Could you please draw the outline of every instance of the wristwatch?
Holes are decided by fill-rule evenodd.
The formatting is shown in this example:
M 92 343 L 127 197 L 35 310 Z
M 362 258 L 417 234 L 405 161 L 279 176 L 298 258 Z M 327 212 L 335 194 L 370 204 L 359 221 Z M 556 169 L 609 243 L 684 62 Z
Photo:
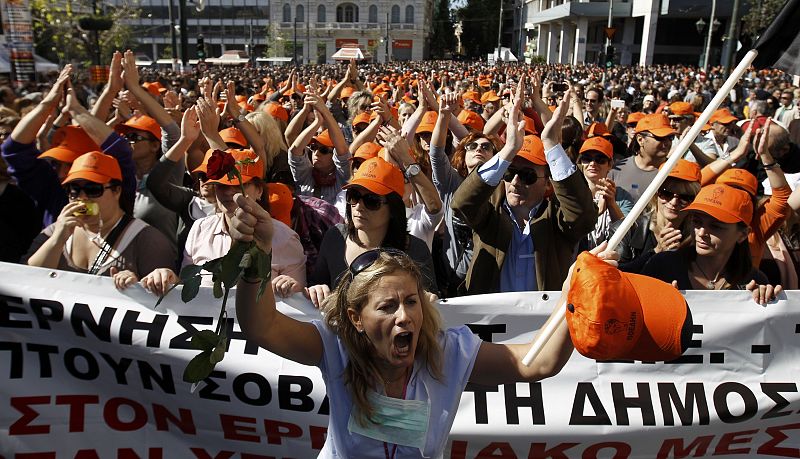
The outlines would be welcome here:
M 237 124 L 241 122 L 246 120 L 246 115 L 244 114 L 240 114 L 238 117 L 233 119 L 233 124 Z
M 409 165 L 405 168 L 404 175 L 409 179 L 417 175 L 421 172 L 421 168 L 419 164 L 417 163 L 413 163 Z

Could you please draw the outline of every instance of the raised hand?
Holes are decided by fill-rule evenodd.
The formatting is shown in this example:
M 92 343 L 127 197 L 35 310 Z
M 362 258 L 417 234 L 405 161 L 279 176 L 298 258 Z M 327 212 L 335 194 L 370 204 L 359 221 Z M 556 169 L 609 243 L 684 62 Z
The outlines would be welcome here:
M 131 50 L 127 50 L 124 55 L 124 58 L 122 64 L 123 69 L 122 76 L 125 86 L 128 90 L 132 90 L 140 86 L 139 85 L 140 77 L 135 62 L 135 55 Z
M 255 201 L 240 193 L 238 193 L 233 197 L 238 207 L 235 211 L 230 223 L 229 231 L 232 238 L 237 241 L 244 242 L 255 241 L 258 247 L 265 252 L 269 253 L 272 249 L 273 223 L 270 214 L 265 210 Z
M 197 139 L 201 131 L 198 114 L 194 107 L 191 107 L 184 112 L 181 122 L 181 137 L 182 137 L 191 142 Z
M 208 134 L 218 134 L 218 130 L 220 121 L 220 117 L 216 110 L 216 107 L 211 105 L 209 101 L 203 98 L 198 99 L 195 107 L 202 132 Z
M 72 64 L 67 64 L 61 71 L 58 78 L 42 101 L 43 104 L 51 105 L 60 103 L 63 99 L 65 88 L 72 72 Z
M 568 89 L 559 103 L 551 118 L 544 127 L 541 134 L 541 137 L 545 151 L 547 151 L 561 143 L 562 135 L 562 128 L 572 97 L 572 89 Z

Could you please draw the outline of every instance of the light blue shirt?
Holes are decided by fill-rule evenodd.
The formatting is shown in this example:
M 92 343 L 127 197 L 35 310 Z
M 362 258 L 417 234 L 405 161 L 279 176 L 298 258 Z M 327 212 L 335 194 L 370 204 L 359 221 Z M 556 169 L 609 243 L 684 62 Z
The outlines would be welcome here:
M 501 269 L 500 292 L 525 291 L 534 291 L 539 288 L 536 279 L 535 252 L 535 247 L 530 230 L 530 222 L 542 203 L 538 204 L 531 209 L 528 220 L 524 227 L 520 227 L 509 204 L 504 201 L 502 207 L 510 217 L 514 225 L 514 231 Z M 578 170 L 566 154 L 562 146 L 559 144 L 545 152 L 552 181 L 562 181 Z M 496 155 L 479 167 L 478 174 L 487 185 L 498 186 L 511 163 Z

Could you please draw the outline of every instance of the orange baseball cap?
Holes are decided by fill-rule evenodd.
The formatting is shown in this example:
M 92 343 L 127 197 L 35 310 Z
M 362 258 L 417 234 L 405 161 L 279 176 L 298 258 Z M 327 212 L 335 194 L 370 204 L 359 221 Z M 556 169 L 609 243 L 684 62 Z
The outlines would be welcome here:
M 271 216 L 290 227 L 292 226 L 291 219 L 291 212 L 294 202 L 293 196 L 288 186 L 282 183 L 271 182 L 267 184 L 267 189 L 269 204 L 269 211 Z
M 647 276 L 623 272 L 586 251 L 579 255 L 572 271 L 567 301 L 566 319 L 573 344 L 578 352 L 587 357 L 598 360 L 625 360 L 664 361 L 676 359 L 685 351 L 684 345 L 688 342 L 693 324 L 686 300 L 676 288 L 660 280 Z
M 642 119 L 637 122 L 635 130 L 636 133 L 649 132 L 659 137 L 663 137 L 672 134 L 676 134 L 676 131 L 672 128 L 666 115 L 662 114 L 651 114 L 649 115 L 645 115 Z
M 601 136 L 608 135 L 609 132 L 605 123 L 593 122 L 588 128 L 586 133 L 586 137 L 589 138 L 597 136 Z
M 260 159 L 256 153 L 248 149 L 229 149 L 225 151 L 232 155 L 237 162 L 248 158 L 253 160 L 253 162 L 246 164 L 235 166 L 239 168 L 242 178 L 242 183 L 247 183 L 256 178 L 263 179 L 265 172 L 264 161 Z M 237 176 L 232 181 L 225 176 L 217 180 L 208 180 L 209 183 L 216 183 L 224 185 L 241 185 Z
M 501 100 L 501 99 L 494 90 L 486 92 L 480 98 L 481 103 L 493 102 Z
M 204 156 L 202 163 L 194 169 L 193 168 L 192 173 L 194 173 L 201 172 L 205 174 L 207 171 L 207 166 L 209 159 L 213 153 L 215 149 L 209 149 Z
M 692 203 L 683 210 L 690 210 L 701 211 L 724 223 L 734 223 L 741 222 L 749 225 L 752 220 L 753 212 L 753 205 L 751 196 L 744 190 L 732 187 L 728 185 L 715 183 L 702 188 Z
M 547 166 L 547 163 L 542 142 L 538 136 L 532 135 L 526 135 L 524 138 L 522 147 L 516 155 L 534 164 L 542 166 Z
M 597 151 L 602 153 L 610 159 L 613 158 L 613 147 L 611 142 L 600 136 L 595 136 L 597 137 L 592 137 L 586 140 L 581 147 L 579 153 L 582 154 L 589 151 Z
M 726 124 L 738 121 L 738 118 L 733 115 L 727 108 L 723 108 L 715 111 L 709 119 L 709 123 L 718 122 L 722 124 Z
M 379 156 L 367 160 L 361 165 L 355 173 L 350 183 L 342 187 L 345 189 L 355 186 L 361 186 L 374 193 L 383 196 L 393 192 L 402 197 L 404 192 L 404 180 L 403 173 L 396 167 Z
M 248 147 L 248 143 L 243 133 L 237 128 L 233 127 L 229 127 L 219 132 L 220 135 L 225 143 L 232 143 L 237 145 L 241 147 Z
M 728 185 L 733 187 L 742 189 L 747 192 L 752 196 L 756 196 L 758 184 L 757 178 L 747 170 L 739 168 L 730 168 L 722 173 L 715 181 L 715 183 Z
M 60 128 L 54 133 L 52 139 L 53 147 L 40 154 L 38 158 L 51 158 L 66 163 L 73 163 L 77 158 L 86 153 L 93 151 L 99 151 L 100 147 L 91 139 L 84 129 L 78 126 L 69 125 Z
M 403 101 L 409 104 L 415 104 L 417 103 L 417 99 L 414 99 L 410 93 L 406 93 L 402 98 L 402 102 Z
M 313 137 L 313 139 L 322 145 L 331 148 L 334 146 L 329 134 L 329 131 L 326 129 L 319 134 Z
M 670 172 L 668 176 L 686 181 L 700 183 L 701 179 L 701 169 L 698 164 L 684 159 L 679 159 L 675 166 Z M 659 168 L 663 167 L 663 163 Z
M 272 116 L 273 118 L 282 120 L 287 123 L 289 118 L 287 110 L 279 104 L 274 102 L 270 102 L 265 105 L 263 109 L 264 112 Z
M 120 167 L 116 158 L 98 151 L 94 151 L 83 154 L 73 162 L 68 174 L 62 184 L 81 179 L 97 183 L 104 184 L 112 180 L 122 180 L 122 175 Z
M 142 87 L 148 91 L 151 94 L 155 96 L 159 96 L 163 93 L 167 91 L 167 89 L 163 87 L 160 83 L 156 81 L 157 82 L 146 82 L 142 84 Z
M 352 95 L 355 91 L 353 87 L 347 86 L 342 89 L 340 93 L 340 98 L 342 99 L 346 99 L 352 96 Z
M 485 124 L 485 122 L 481 116 L 474 112 L 466 109 L 460 112 L 457 119 L 461 124 L 472 129 L 476 131 L 482 132 Z
M 695 113 L 693 109 L 692 105 L 686 102 L 678 101 L 679 102 L 674 102 L 667 107 L 671 116 L 695 116 Z
M 359 146 L 352 158 L 358 158 L 366 160 L 372 158 L 377 157 L 382 147 L 374 142 L 366 142 Z
M 369 124 L 372 118 L 370 113 L 366 112 L 362 112 L 355 116 L 352 123 L 353 126 L 357 126 L 358 124 L 365 123 Z
M 526 115 L 523 115 L 524 123 L 525 121 L 525 126 L 524 130 L 526 134 L 533 135 L 538 135 L 539 133 L 536 127 L 536 123 L 534 119 Z
M 432 133 L 433 130 L 439 114 L 435 111 L 427 111 L 423 116 L 421 121 L 416 130 L 416 133 L 424 133 L 428 132 Z
M 135 130 L 144 131 L 149 133 L 159 140 L 161 140 L 162 135 L 160 126 L 156 121 L 156 120 L 146 115 L 138 115 L 132 117 L 122 124 L 116 126 L 115 130 L 123 135 Z
M 626 120 L 626 124 L 630 125 L 638 123 L 645 115 L 643 112 L 634 112 L 629 114 Z
M 478 104 L 482 104 L 479 94 L 475 91 L 467 91 L 462 95 L 462 99 L 466 102 L 468 100 L 470 100 Z

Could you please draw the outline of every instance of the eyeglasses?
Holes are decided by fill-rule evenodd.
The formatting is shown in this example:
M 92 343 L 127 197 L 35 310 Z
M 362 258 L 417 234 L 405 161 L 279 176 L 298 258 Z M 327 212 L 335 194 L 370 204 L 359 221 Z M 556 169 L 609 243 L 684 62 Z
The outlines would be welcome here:
M 97 198 L 103 195 L 106 188 L 107 189 L 112 188 L 112 186 L 105 186 L 101 184 L 93 182 L 86 182 L 82 184 L 73 182 L 64 186 L 64 188 L 70 198 L 75 199 L 79 197 L 82 191 L 88 198 Z
M 374 264 L 380 257 L 382 252 L 394 257 L 407 256 L 404 252 L 393 248 L 378 248 L 376 249 L 368 250 L 355 258 L 349 266 L 349 270 L 351 275 L 351 280 L 359 274 Z
M 603 155 L 581 155 L 579 158 L 580 163 L 585 164 L 589 164 L 593 162 L 599 165 L 603 165 L 608 164 L 610 160 L 607 156 Z
M 642 132 L 640 134 L 646 137 L 650 137 L 658 142 L 671 142 L 674 140 L 675 136 L 672 134 L 662 137 L 660 137 L 648 132 Z
M 310 145 L 308 147 L 310 151 L 315 152 L 320 155 L 327 155 L 332 153 L 332 148 L 320 145 Z
M 672 200 L 677 197 L 679 201 L 687 205 L 695 199 L 695 195 L 691 194 L 685 194 L 675 193 L 671 191 L 664 188 L 658 190 L 657 196 L 661 199 L 668 202 Z
M 489 142 L 472 142 L 466 145 L 466 150 L 470 151 L 474 151 L 480 148 L 481 149 L 485 151 L 494 151 L 494 146 Z
M 368 210 L 378 210 L 383 204 L 387 202 L 386 197 L 371 193 L 361 193 L 358 189 L 351 188 L 346 191 L 346 202 L 351 206 L 356 206 L 360 200 L 364 205 Z
M 537 175 L 535 170 L 528 168 L 523 168 L 509 167 L 503 176 L 503 180 L 507 182 L 512 182 L 515 176 L 519 176 L 520 180 L 527 185 L 531 185 L 535 183 L 538 178 L 547 178 L 545 177 L 541 177 Z
M 586 98 L 584 99 L 586 103 L 597 103 L 600 101 L 597 99 L 592 99 Z
M 140 134 L 135 132 L 132 132 L 125 134 L 124 138 L 130 142 L 149 141 L 151 142 L 156 140 L 154 139 Z

